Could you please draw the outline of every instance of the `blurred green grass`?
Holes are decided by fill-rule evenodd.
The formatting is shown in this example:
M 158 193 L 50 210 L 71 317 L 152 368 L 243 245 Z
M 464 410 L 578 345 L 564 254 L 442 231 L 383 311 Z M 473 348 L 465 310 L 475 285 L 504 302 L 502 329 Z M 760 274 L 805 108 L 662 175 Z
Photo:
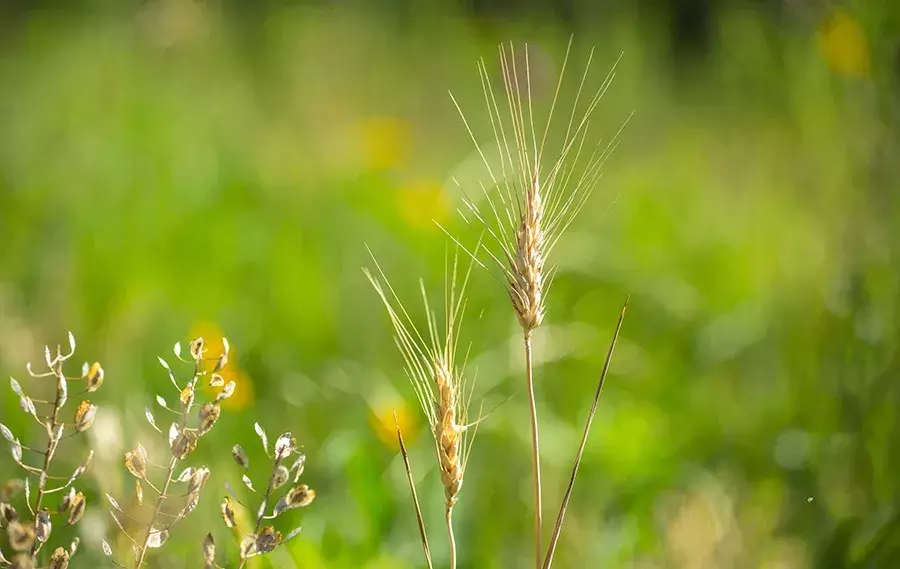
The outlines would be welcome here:
M 398 20 L 393 9 L 267 7 L 255 16 L 190 2 L 156 2 L 128 11 L 28 11 L 6 25 L 0 54 L 0 368 L 21 379 L 24 363 L 71 328 L 79 338 L 79 355 L 103 361 L 107 374 L 94 442 L 100 446 L 77 567 L 99 562 L 99 537 L 114 534 L 100 496 L 130 488 L 119 453 L 149 436 L 142 410 L 168 382 L 154 357 L 194 333 L 228 336 L 237 353 L 231 372 L 242 379 L 244 401 L 226 413 L 193 460 L 210 464 L 214 476 L 191 521 L 155 560 L 159 567 L 200 562 L 201 537 L 211 529 L 229 554 L 236 552 L 216 513 L 223 482 L 240 478 L 226 451 L 238 441 L 260 462 L 254 420 L 273 434 L 290 429 L 307 450 L 306 481 L 319 492 L 315 505 L 291 516 L 305 531 L 287 548 L 259 561 L 259 567 L 414 567 L 421 555 L 402 468 L 391 438 L 391 408 L 407 416 L 412 458 L 438 564 L 445 563 L 440 537 L 441 495 L 428 441 L 379 304 L 361 274 L 370 247 L 405 291 L 422 275 L 432 288 L 440 285 L 448 241 L 431 219 L 463 232 L 452 176 L 470 175 L 476 156 L 446 91 L 462 101 L 480 137 L 489 136 L 475 63 L 483 56 L 494 73 L 497 42 L 527 40 L 552 70 L 559 65 L 570 30 L 553 18 L 478 19 L 435 2 Z M 623 8 L 576 25 L 573 69 L 579 69 L 595 45 L 595 84 L 623 52 L 617 78 L 598 111 L 596 130 L 612 135 L 632 111 L 636 113 L 588 206 L 559 245 L 547 326 L 537 341 L 547 514 L 558 503 L 618 308 L 627 293 L 634 295 L 559 550 L 557 567 L 891 567 L 899 558 L 897 489 L 897 191 L 896 7 L 873 4 L 836 12 L 801 10 L 780 22 L 760 8 L 715 11 L 713 48 L 698 59 L 673 60 L 665 21 Z M 479 431 L 458 513 L 462 567 L 521 567 L 529 560 L 529 446 L 514 323 L 502 290 L 484 273 L 475 273 L 464 330 L 487 409 L 506 399 Z M 26 426 L 14 399 L 2 396 L 2 420 L 21 433 Z M 0 475 L 14 474 L 5 460 Z

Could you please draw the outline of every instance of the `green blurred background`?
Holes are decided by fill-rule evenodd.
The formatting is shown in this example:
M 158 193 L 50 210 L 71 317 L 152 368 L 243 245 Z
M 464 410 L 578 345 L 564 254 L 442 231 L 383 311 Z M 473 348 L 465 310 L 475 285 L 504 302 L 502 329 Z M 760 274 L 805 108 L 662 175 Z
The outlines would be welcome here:
M 438 293 L 450 242 L 432 220 L 466 236 L 453 179 L 472 180 L 480 162 L 446 91 L 452 88 L 481 141 L 492 137 L 475 64 L 480 56 L 498 78 L 497 43 L 527 44 L 542 71 L 534 76 L 537 108 L 546 110 L 570 33 L 575 35 L 569 79 L 573 81 L 596 48 L 589 86 L 596 88 L 621 53 L 618 75 L 594 117 L 593 132 L 610 136 L 635 112 L 589 203 L 550 259 L 559 266 L 536 347 L 547 519 L 555 515 L 618 310 L 627 292 L 633 298 L 575 491 L 555 567 L 656 568 L 900 568 L 900 436 L 897 432 L 900 264 L 898 128 L 900 105 L 900 5 L 893 1 L 611 2 L 536 0 L 341 2 L 68 2 L 4 0 L 0 16 L 0 370 L 24 382 L 24 364 L 74 331 L 82 358 L 104 362 L 106 383 L 93 400 L 102 407 L 91 435 L 63 451 L 57 467 L 66 474 L 91 444 L 97 449 L 75 568 L 104 563 L 98 540 L 105 535 L 126 551 L 105 511 L 103 492 L 126 496 L 132 486 L 120 455 L 139 440 L 153 450 L 142 410 L 170 385 L 155 358 L 193 336 L 228 337 L 235 351 L 228 372 L 239 390 L 191 461 L 209 463 L 214 475 L 197 510 L 152 561 L 158 567 L 201 566 L 201 536 L 212 530 L 224 556 L 237 551 L 217 512 L 225 481 L 240 482 L 227 450 L 238 441 L 247 448 L 259 479 L 264 456 L 251 426 L 258 420 L 271 436 L 290 429 L 309 455 L 304 480 L 319 492 L 312 507 L 285 515 L 280 530 L 303 524 L 301 536 L 254 567 L 402 568 L 422 566 L 416 525 L 393 433 L 392 409 L 397 409 L 406 430 L 437 566 L 446 566 L 441 490 L 426 426 L 402 370 L 386 316 L 361 272 L 371 248 L 404 296 L 413 300 L 419 275 Z M 496 409 L 480 427 L 456 516 L 461 567 L 526 567 L 530 552 L 530 445 L 517 328 L 502 287 L 481 270 L 474 272 L 463 335 L 477 379 L 476 400 Z M 0 417 L 22 437 L 41 440 L 4 389 Z M 3 458 L 0 477 L 14 476 L 14 464 Z

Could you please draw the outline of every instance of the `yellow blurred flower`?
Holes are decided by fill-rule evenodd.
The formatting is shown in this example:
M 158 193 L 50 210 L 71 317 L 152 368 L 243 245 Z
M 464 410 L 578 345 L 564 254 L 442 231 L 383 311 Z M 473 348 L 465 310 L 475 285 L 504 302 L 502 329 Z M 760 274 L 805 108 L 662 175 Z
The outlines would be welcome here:
M 373 169 L 384 170 L 397 166 L 405 160 L 409 144 L 409 127 L 406 121 L 398 117 L 371 117 L 363 121 L 360 125 L 360 133 L 364 155 L 367 165 Z
M 845 11 L 837 10 L 831 13 L 822 25 L 819 34 L 819 47 L 829 66 L 834 73 L 850 77 L 865 77 L 869 75 L 870 61 L 870 56 L 867 38 L 861 26 L 849 15 Z
M 232 396 L 222 401 L 221 405 L 224 410 L 239 410 L 244 409 L 252 405 L 254 400 L 254 387 L 251 379 L 238 365 L 238 350 L 232 342 L 229 347 L 228 362 L 224 368 L 217 372 L 224 380 L 226 384 L 230 381 L 235 381 L 235 390 Z M 207 357 L 214 358 L 204 362 L 207 372 L 211 372 L 215 365 L 215 358 L 225 349 L 222 340 L 223 334 L 216 324 L 209 322 L 200 322 L 193 325 L 190 331 L 190 338 L 203 337 Z M 205 394 L 213 399 L 222 389 L 210 387 L 208 381 L 202 381 L 201 385 Z
M 417 227 L 421 229 L 438 229 L 434 222 L 445 223 L 451 212 L 445 195 L 443 186 L 433 181 L 425 181 L 401 187 L 397 195 L 397 206 L 400 214 L 410 226 Z
M 392 398 L 381 398 L 370 404 L 369 420 L 373 430 L 382 443 L 394 451 L 399 452 L 394 414 L 396 411 L 397 421 L 400 426 L 407 447 L 417 438 L 418 432 L 417 416 L 404 399 L 390 397 Z

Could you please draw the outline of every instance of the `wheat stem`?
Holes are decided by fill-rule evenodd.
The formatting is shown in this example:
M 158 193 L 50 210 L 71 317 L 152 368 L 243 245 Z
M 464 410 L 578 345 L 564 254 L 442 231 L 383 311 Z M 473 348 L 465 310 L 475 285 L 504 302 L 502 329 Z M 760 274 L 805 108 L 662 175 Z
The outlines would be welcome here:
M 447 528 L 450 554 L 450 569 L 456 569 L 456 555 L 457 557 L 456 545 L 452 522 L 452 505 L 446 509 L 446 516 L 445 516 Z
M 531 331 L 526 331 L 524 335 L 524 341 L 527 389 L 528 390 L 532 445 L 532 462 L 534 497 L 534 531 L 536 568 L 540 569 L 541 562 L 542 520 L 542 492 L 540 466 L 540 449 L 537 412 L 534 389 L 533 372 L 532 338 Z
M 412 474 L 408 455 L 403 438 L 396 412 L 394 412 L 394 419 L 396 427 L 398 441 L 405 468 L 415 508 L 417 521 L 423 548 L 423 551 L 428 569 L 432 569 L 432 562 L 428 540 L 423 518 Z
M 630 298 L 630 294 L 626 299 L 621 311 L 606 357 L 597 386 L 590 411 L 587 419 L 579 447 L 575 459 L 572 471 L 558 514 L 553 532 L 543 564 L 543 569 L 550 569 L 574 484 L 598 404 L 599 399 L 609 368 L 611 360 L 617 341 L 628 305 Z

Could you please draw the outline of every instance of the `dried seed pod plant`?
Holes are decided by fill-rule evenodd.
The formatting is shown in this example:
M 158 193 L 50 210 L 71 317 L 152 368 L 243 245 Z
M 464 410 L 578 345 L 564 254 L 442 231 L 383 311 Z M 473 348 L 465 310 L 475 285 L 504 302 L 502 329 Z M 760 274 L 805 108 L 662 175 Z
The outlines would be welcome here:
M 607 142 L 590 140 L 589 128 L 591 117 L 615 76 L 615 65 L 582 109 L 579 105 L 589 73 L 593 50 L 580 80 L 568 117 L 561 122 L 562 142 L 558 150 L 548 152 L 547 146 L 572 44 L 570 40 L 555 89 L 546 122 L 542 128 L 535 125 L 532 98 L 531 69 L 527 44 L 524 50 L 524 64 L 518 61 L 514 46 L 500 46 L 499 55 L 503 89 L 499 104 L 484 60 L 479 62 L 479 72 L 495 145 L 489 149 L 480 144 L 458 102 L 451 97 L 486 168 L 489 180 L 479 183 L 479 197 L 464 197 L 464 217 L 467 222 L 472 218 L 490 237 L 486 251 L 486 263 L 475 260 L 500 278 L 504 285 L 523 335 L 525 374 L 530 416 L 534 505 L 534 533 L 535 567 L 542 566 L 542 498 L 539 429 L 533 374 L 532 336 L 546 315 L 546 295 L 556 269 L 547 265 L 548 258 L 561 236 L 585 204 L 601 175 L 604 163 L 617 146 L 622 128 Z
M 285 536 L 272 525 L 263 526 L 264 522 L 276 519 L 286 511 L 306 507 L 315 500 L 316 492 L 304 484 L 298 484 L 304 471 L 306 456 L 298 449 L 296 441 L 289 431 L 280 435 L 271 448 L 265 431 L 257 422 L 254 427 L 267 455 L 272 458 L 272 467 L 267 479 L 266 488 L 258 506 L 254 508 L 239 500 L 231 485 L 225 485 L 228 493 L 221 506 L 222 517 L 226 527 L 234 530 L 242 536 L 240 543 L 240 567 L 244 567 L 249 558 L 268 553 L 298 535 L 301 529 L 298 525 Z M 242 483 L 251 493 L 258 494 L 249 475 L 250 464 L 247 454 L 240 445 L 235 445 L 232 450 L 233 459 L 244 472 L 241 476 Z M 255 512 L 255 522 L 252 531 L 243 531 L 237 524 L 234 509 L 235 503 Z M 212 536 L 208 535 L 203 546 L 206 567 L 214 567 L 215 547 Z M 282 492 L 281 497 L 276 500 L 269 514 L 269 508 L 277 492 Z M 287 486 L 287 491 L 281 490 Z
M 148 407 L 145 411 L 146 420 L 156 432 L 167 437 L 168 461 L 161 464 L 152 461 L 146 448 L 140 443 L 124 455 L 124 465 L 135 480 L 133 507 L 125 508 L 112 496 L 106 495 L 110 505 L 110 514 L 123 534 L 133 544 L 134 566 L 138 569 L 145 563 L 149 550 L 161 547 L 166 542 L 174 525 L 189 515 L 197 506 L 201 492 L 210 475 L 209 469 L 203 466 L 181 468 L 181 464 L 196 448 L 200 439 L 212 429 L 220 414 L 220 402 L 234 394 L 235 382 L 225 383 L 218 373 L 227 363 L 229 347 L 227 339 L 222 339 L 224 351 L 214 357 L 207 357 L 203 338 L 197 338 L 190 342 L 188 356 L 182 356 L 181 343 L 175 343 L 174 354 L 179 361 L 192 366 L 192 376 L 181 385 L 167 361 L 160 357 L 159 362 L 165 370 L 177 395 L 177 402 L 171 406 L 160 394 L 156 398 L 157 404 L 163 411 L 174 415 L 175 419 L 165 434 L 158 425 L 153 413 Z M 221 388 L 214 400 L 199 405 L 197 387 L 200 381 L 208 381 L 211 386 Z M 113 558 L 112 547 L 104 540 L 102 549 L 108 557 Z M 161 481 L 154 482 L 153 469 L 165 471 Z M 145 502 L 144 493 L 150 493 L 154 498 Z M 211 371 L 207 369 L 206 362 L 213 362 Z M 169 505 L 172 498 L 177 503 L 174 508 Z M 129 532 L 133 526 L 138 533 Z M 112 559 L 117 566 L 125 566 Z M 199 406 L 195 418 L 193 411 Z
M 477 423 L 468 424 L 468 410 L 474 385 L 466 385 L 464 370 L 466 364 L 457 361 L 458 333 L 459 322 L 463 314 L 465 290 L 471 270 L 471 264 L 460 284 L 456 281 L 458 258 L 455 254 L 444 292 L 445 319 L 443 332 L 439 331 L 437 317 L 431 309 L 422 281 L 420 285 L 426 316 L 427 336 L 423 336 L 412 320 L 376 260 L 377 276 L 364 268 L 365 274 L 383 302 L 395 331 L 395 341 L 405 361 L 406 371 L 431 428 L 445 497 L 445 519 L 450 551 L 450 567 L 455 569 L 457 552 L 452 520 L 452 514 L 462 488 L 471 445 Z M 427 565 L 431 567 L 430 552 L 411 475 L 408 475 L 415 503 Z M 407 468 L 408 464 L 404 446 L 401 446 Z M 398 440 L 403 440 L 398 428 Z
M 24 470 L 24 478 L 7 481 L 0 490 L 0 526 L 5 526 L 9 548 L 14 552 L 7 558 L 0 548 L 0 566 L 27 568 L 48 565 L 54 568 L 65 569 L 78 548 L 77 538 L 66 547 L 57 547 L 47 556 L 40 552 L 50 549 L 49 543 L 54 525 L 71 526 L 81 519 L 86 507 L 85 495 L 73 486 L 87 469 L 93 456 L 93 450 L 88 452 L 82 464 L 72 472 L 61 475 L 51 474 L 54 459 L 62 443 L 92 427 L 97 407 L 87 399 L 80 402 L 72 412 L 66 404 L 69 400 L 69 384 L 84 386 L 74 396 L 79 398 L 97 390 L 102 384 L 104 372 L 99 363 L 84 364 L 80 376 L 66 376 L 64 366 L 75 354 L 75 337 L 69 332 L 66 354 L 59 345 L 54 351 L 45 346 L 44 355 L 47 371 L 35 372 L 30 362 L 25 367 L 35 382 L 45 382 L 53 396 L 48 399 L 30 397 L 16 379 L 10 378 L 11 389 L 19 399 L 21 409 L 47 433 L 46 444 L 39 446 L 24 445 L 5 424 L 0 424 L 0 432 L 10 445 L 13 461 Z M 19 492 L 23 492 L 27 512 L 18 512 L 12 502 Z M 54 507 L 49 507 L 48 499 L 53 494 L 60 496 Z M 32 455 L 40 457 L 35 465 L 31 459 Z

